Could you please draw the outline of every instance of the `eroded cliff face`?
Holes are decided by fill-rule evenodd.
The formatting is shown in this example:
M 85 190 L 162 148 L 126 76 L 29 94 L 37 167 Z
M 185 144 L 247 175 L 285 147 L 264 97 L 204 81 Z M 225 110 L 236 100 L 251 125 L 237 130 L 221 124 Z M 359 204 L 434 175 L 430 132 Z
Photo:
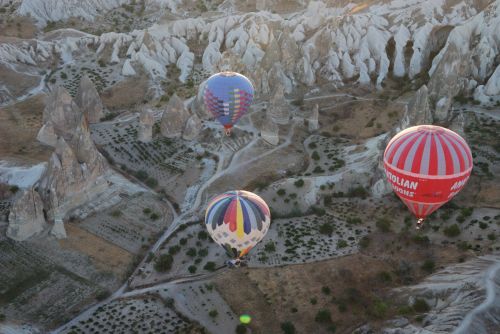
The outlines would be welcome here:
M 39 194 L 32 188 L 30 188 L 23 191 L 23 192 L 15 201 L 11 208 L 8 219 L 9 221 L 9 225 L 7 231 L 7 237 L 17 241 L 23 241 L 43 231 L 46 226 L 46 223 L 43 210 L 43 204 Z

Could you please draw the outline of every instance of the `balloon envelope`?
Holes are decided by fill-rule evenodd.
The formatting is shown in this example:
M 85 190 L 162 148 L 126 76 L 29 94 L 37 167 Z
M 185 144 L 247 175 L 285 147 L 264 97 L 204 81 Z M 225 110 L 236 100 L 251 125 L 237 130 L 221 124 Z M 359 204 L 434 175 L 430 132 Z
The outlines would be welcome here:
M 254 89 L 249 79 L 239 73 L 233 72 L 222 72 L 211 76 L 206 83 L 204 91 L 204 102 L 206 107 L 225 128 L 230 129 L 248 110 L 253 100 L 254 93 Z
M 442 127 L 430 125 L 421 125 L 405 129 L 392 138 L 388 144 L 384 153 L 384 166 L 387 179 L 395 192 L 417 218 L 424 218 L 454 197 L 464 186 L 470 176 L 473 165 L 472 155 L 469 147 L 463 138 L 451 130 Z
M 229 191 L 214 198 L 208 205 L 205 216 L 205 221 L 207 229 L 214 241 L 225 248 L 233 257 L 241 257 L 248 253 L 255 245 L 263 239 L 269 228 L 271 216 L 269 208 L 262 198 L 255 194 L 247 191 L 240 190 L 236 191 Z

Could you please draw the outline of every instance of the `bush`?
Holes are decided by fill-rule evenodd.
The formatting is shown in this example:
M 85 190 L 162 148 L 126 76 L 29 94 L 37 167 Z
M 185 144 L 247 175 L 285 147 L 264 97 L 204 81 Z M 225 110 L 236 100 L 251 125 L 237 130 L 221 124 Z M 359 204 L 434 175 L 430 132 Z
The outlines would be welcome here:
M 326 295 L 329 295 L 331 293 L 331 289 L 327 286 L 323 286 L 322 289 L 322 293 Z
M 247 328 L 246 326 L 242 324 L 238 324 L 236 327 L 236 331 L 235 329 L 236 334 L 243 334 L 247 333 Z
M 368 191 L 362 186 L 358 186 L 350 189 L 349 190 L 346 195 L 348 197 L 358 197 L 364 199 L 369 195 Z
M 290 322 L 289 321 L 281 323 L 281 330 L 286 334 L 292 334 L 296 333 L 296 331 L 294 325 Z
M 123 213 L 119 210 L 115 210 L 111 212 L 111 216 L 116 218 L 121 216 L 122 214 Z
M 271 241 L 267 243 L 264 248 L 266 252 L 271 253 L 276 251 L 276 247 L 274 242 L 272 241 Z
M 280 196 L 284 196 L 286 194 L 286 190 L 281 188 L 277 191 L 277 195 Z
M 383 232 L 388 232 L 390 231 L 391 221 L 385 218 L 381 218 L 376 221 L 376 225 L 379 230 Z
M 430 309 L 429 305 L 427 303 L 424 299 L 416 299 L 413 305 L 413 310 L 414 308 L 415 312 L 421 313 L 428 312 Z
M 415 235 L 412 237 L 412 241 L 417 244 L 422 245 L 426 245 L 430 244 L 430 240 L 427 236 L 423 235 Z
M 304 180 L 302 179 L 300 179 L 296 181 L 295 180 L 294 185 L 299 188 L 302 187 L 303 187 L 304 183 Z
M 362 223 L 362 220 L 358 217 L 348 217 L 346 221 L 349 224 L 353 225 L 357 225 Z
M 459 235 L 460 235 L 461 232 L 459 226 L 456 224 L 454 224 L 450 226 L 445 228 L 443 232 L 448 237 L 455 237 Z
M 151 214 L 152 210 L 149 208 L 144 208 L 143 211 L 144 214 L 147 215 Z
M 208 236 L 209 236 L 207 232 L 204 230 L 200 230 L 202 231 L 199 231 L 197 236 L 199 240 L 207 240 Z
M 208 262 L 207 262 L 203 268 L 204 270 L 211 271 L 215 271 L 216 267 L 216 264 L 214 262 L 210 261 Z
M 106 299 L 110 296 L 111 296 L 111 292 L 108 290 L 102 290 L 96 295 L 95 299 L 98 301 L 102 301 Z
M 421 267 L 421 269 L 427 272 L 428 273 L 432 273 L 434 271 L 435 267 L 435 262 L 433 260 L 429 259 L 426 259 Z
M 388 308 L 389 308 L 387 304 L 384 302 L 380 300 L 374 302 L 370 308 L 370 312 L 374 317 L 379 318 L 383 318 L 387 312 Z
M 315 317 L 315 321 L 319 323 L 328 323 L 332 322 L 331 315 L 330 311 L 326 309 L 323 309 L 318 311 Z
M 150 215 L 150 219 L 154 221 L 160 218 L 158 214 L 157 213 L 153 213 Z
M 188 271 L 192 274 L 194 274 L 196 272 L 197 268 L 196 266 L 192 265 L 191 264 L 188 268 Z
M 319 230 L 320 233 L 326 235 L 331 235 L 333 233 L 334 229 L 332 224 L 327 222 L 320 225 Z
M 186 245 L 187 243 L 187 239 L 186 238 L 182 238 L 179 240 L 179 244 L 182 245 Z
M 365 249 L 369 246 L 371 239 L 367 236 L 365 236 L 361 238 L 358 244 L 361 249 Z
M 158 185 L 158 183 L 157 179 L 151 177 L 149 178 L 145 181 L 145 182 L 148 187 L 152 188 L 156 188 Z
M 186 255 L 190 256 L 191 257 L 195 257 L 197 254 L 197 252 L 195 248 L 189 248 L 187 252 L 186 251 Z
M 142 181 L 146 181 L 147 180 L 149 176 L 147 172 L 143 170 L 140 170 L 136 172 L 135 175 L 138 179 Z
M 180 250 L 180 246 L 177 245 L 169 247 L 168 253 L 171 255 L 173 255 L 177 254 Z
M 317 299 L 318 298 L 314 297 L 310 299 L 310 303 L 313 305 L 316 305 L 317 303 Z
M 206 248 L 202 249 L 201 248 L 198 252 L 198 256 L 201 257 L 206 257 L 208 254 L 208 249 Z
M 312 152 L 311 157 L 312 159 L 317 161 L 320 160 L 320 156 L 318 152 L 317 151 L 313 151 L 313 154 Z
M 379 272 L 377 276 L 378 276 L 379 280 L 385 283 L 387 283 L 392 281 L 392 277 L 390 273 L 386 271 L 381 271 L 383 272 Z
M 493 233 L 491 233 L 487 235 L 487 238 L 492 241 L 496 240 L 496 235 Z
M 12 185 L 9 187 L 9 191 L 14 194 L 18 192 L 19 191 L 19 187 L 16 185 Z
M 348 246 L 348 244 L 345 240 L 341 239 L 337 241 L 337 249 L 339 249 L 344 248 Z
M 173 262 L 173 257 L 169 254 L 162 254 L 156 259 L 154 267 L 156 271 L 161 272 L 165 272 L 171 269 Z
M 218 316 L 218 311 L 214 309 L 210 311 L 209 314 L 210 317 L 214 318 Z
M 63 80 L 67 79 L 67 74 L 65 72 L 61 72 L 60 75 L 61 79 L 65 79 Z

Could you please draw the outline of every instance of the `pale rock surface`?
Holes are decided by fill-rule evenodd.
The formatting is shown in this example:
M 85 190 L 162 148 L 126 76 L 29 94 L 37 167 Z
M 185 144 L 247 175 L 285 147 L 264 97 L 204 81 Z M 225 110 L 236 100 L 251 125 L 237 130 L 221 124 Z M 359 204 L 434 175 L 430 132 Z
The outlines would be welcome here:
M 9 225 L 7 231 L 7 237 L 17 241 L 23 241 L 43 231 L 43 230 L 46 225 L 43 209 L 43 203 L 38 193 L 32 188 L 24 190 L 20 197 L 18 197 L 12 206 L 9 216 Z
M 80 83 L 75 99 L 76 103 L 87 119 L 88 123 L 92 124 L 100 122 L 101 118 L 104 117 L 103 106 L 100 97 L 94 84 L 87 75 L 83 75 L 81 79 Z
M 289 108 L 290 108 L 284 96 L 284 88 L 282 84 L 278 84 L 273 94 L 270 99 L 268 108 L 270 117 L 275 123 L 280 124 L 288 124 L 290 116 Z
M 138 140 L 146 143 L 151 142 L 153 133 L 154 118 L 153 111 L 145 108 L 141 112 L 139 118 Z
M 311 113 L 307 118 L 308 122 L 308 129 L 311 133 L 319 128 L 319 108 L 318 104 L 315 104 Z
M 263 122 L 261 128 L 261 136 L 263 140 L 272 145 L 278 145 L 279 141 L 279 128 L 277 124 L 275 123 L 271 117 L 267 116 Z
M 190 117 L 189 112 L 185 107 L 183 102 L 175 93 L 170 99 L 162 116 L 161 123 L 160 127 L 162 135 L 168 138 L 175 138 L 181 136 L 188 118 Z
M 404 124 L 403 129 L 407 127 L 412 126 L 424 124 L 432 124 L 433 119 L 430 108 L 429 104 L 428 89 L 426 85 L 419 88 L 409 103 L 406 111 L 402 121 L 406 124 Z
M 50 234 L 58 239 L 63 239 L 67 238 L 67 236 L 63 221 L 62 219 L 55 219 L 54 225 L 53 225 L 51 229 Z
M 186 140 L 192 140 L 196 138 L 199 134 L 201 130 L 202 126 L 201 120 L 200 119 L 197 115 L 196 113 L 193 113 L 187 121 L 186 124 L 185 128 L 182 135 L 182 138 Z

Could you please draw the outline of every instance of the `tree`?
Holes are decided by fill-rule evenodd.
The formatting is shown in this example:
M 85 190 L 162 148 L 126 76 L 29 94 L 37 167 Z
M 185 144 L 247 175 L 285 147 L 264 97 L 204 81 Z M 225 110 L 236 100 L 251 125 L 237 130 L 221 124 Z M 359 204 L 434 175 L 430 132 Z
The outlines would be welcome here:
M 276 247 L 274 242 L 273 241 L 269 241 L 265 246 L 264 248 L 266 252 L 271 253 L 276 251 Z
M 330 311 L 327 309 L 323 309 L 318 311 L 315 317 L 315 321 L 319 323 L 330 323 L 332 320 Z
M 290 321 L 286 321 L 286 322 L 281 323 L 281 328 L 283 332 L 283 333 L 288 334 L 292 334 L 296 333 L 296 331 L 294 325 Z
M 188 268 L 188 271 L 192 274 L 194 274 L 196 272 L 197 268 L 196 266 L 192 265 L 191 264 Z
M 171 269 L 173 262 L 173 257 L 169 254 L 163 254 L 156 259 L 154 267 L 156 271 L 161 272 L 165 272 Z
M 443 232 L 447 237 L 454 237 L 458 236 L 461 232 L 460 229 L 457 224 L 454 224 L 450 226 L 445 228 Z
M 215 271 L 216 267 L 216 264 L 214 262 L 210 261 L 208 261 L 203 268 L 204 270 L 211 271 Z
M 195 248 L 189 248 L 187 252 L 186 251 L 186 255 L 190 256 L 191 257 L 195 257 L 197 254 L 197 252 Z
M 304 183 L 304 180 L 302 179 L 300 179 L 296 181 L 295 180 L 294 185 L 299 188 L 302 187 L 303 187 Z

